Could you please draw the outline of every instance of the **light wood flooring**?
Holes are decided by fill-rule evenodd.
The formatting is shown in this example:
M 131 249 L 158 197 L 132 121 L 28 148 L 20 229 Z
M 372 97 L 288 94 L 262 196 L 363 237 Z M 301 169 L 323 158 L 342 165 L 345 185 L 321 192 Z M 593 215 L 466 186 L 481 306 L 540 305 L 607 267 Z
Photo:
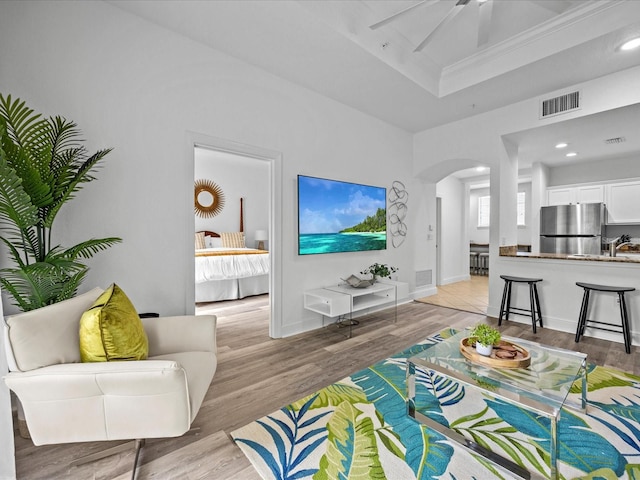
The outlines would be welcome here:
M 268 334 L 268 296 L 261 296 L 235 304 L 227 303 L 214 307 L 218 313 L 218 369 L 201 409 L 193 425 L 199 432 L 172 439 L 149 439 L 142 451 L 136 479 L 196 479 L 259 480 L 258 476 L 246 458 L 229 437 L 229 432 L 405 348 L 433 333 L 449 326 L 460 328 L 484 321 L 495 324 L 495 320 L 481 315 L 415 302 L 399 306 L 397 323 L 393 323 L 390 311 L 382 311 L 364 318 L 354 330 L 354 338 L 348 339 L 333 330 L 323 329 L 283 339 L 269 339 Z M 134 452 L 120 454 L 82 466 L 70 467 L 69 463 L 76 458 L 118 444 L 113 442 L 71 444 L 35 447 L 16 433 L 18 479 L 129 479 Z M 511 322 L 500 327 L 504 334 L 587 352 L 591 362 L 615 367 L 640 375 L 639 347 L 632 347 L 632 355 L 626 355 L 621 344 L 587 337 L 578 344 L 573 342 L 573 335 L 540 328 L 534 337 L 530 324 Z
M 488 276 L 484 275 L 472 275 L 470 280 L 453 283 L 445 285 L 439 285 L 437 294 L 418 299 L 417 301 L 429 304 L 441 306 L 486 315 L 488 304 L 489 289 L 488 282 Z

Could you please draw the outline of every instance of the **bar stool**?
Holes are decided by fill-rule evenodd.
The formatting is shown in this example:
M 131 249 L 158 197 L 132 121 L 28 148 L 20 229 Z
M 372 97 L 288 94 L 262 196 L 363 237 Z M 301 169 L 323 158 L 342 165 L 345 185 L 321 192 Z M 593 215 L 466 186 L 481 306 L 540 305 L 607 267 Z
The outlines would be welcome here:
M 478 254 L 478 265 L 479 273 L 482 275 L 488 275 L 489 263 L 489 253 L 483 252 Z
M 479 265 L 479 263 L 478 259 L 479 253 L 477 252 L 470 252 L 470 272 L 472 275 L 477 273 Z
M 530 316 L 532 321 L 533 333 L 535 333 L 538 320 L 541 328 L 543 326 L 542 317 L 537 287 L 537 283 L 543 280 L 539 278 L 528 278 L 503 275 L 499 275 L 505 282 L 500 310 L 498 326 L 502 324 L 503 315 L 508 322 L 510 313 L 527 316 Z M 529 287 L 530 309 L 519 308 L 511 306 L 511 292 L 513 283 L 528 283 Z
M 624 293 L 636 290 L 634 287 L 621 287 L 591 284 L 576 281 L 576 285 L 584 289 L 584 293 L 576 333 L 575 341 L 577 344 L 583 335 L 586 327 L 618 333 L 622 333 L 624 341 L 626 354 L 630 354 L 631 341 L 628 316 Z M 605 322 L 587 319 L 587 315 L 589 306 L 590 291 L 609 292 L 614 292 L 618 294 L 621 318 L 621 325 Z M 617 328 L 615 329 L 607 328 L 594 325 L 587 325 L 587 323 L 602 325 Z

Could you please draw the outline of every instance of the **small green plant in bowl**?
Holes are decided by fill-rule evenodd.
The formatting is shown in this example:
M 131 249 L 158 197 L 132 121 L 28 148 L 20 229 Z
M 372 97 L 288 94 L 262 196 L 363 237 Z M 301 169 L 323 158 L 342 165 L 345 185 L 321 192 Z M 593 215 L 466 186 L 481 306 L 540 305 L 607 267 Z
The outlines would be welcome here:
M 476 351 L 481 354 L 488 356 L 491 354 L 493 345 L 498 343 L 501 338 L 500 332 L 496 329 L 487 324 L 477 324 L 470 333 L 470 339 L 471 343 L 475 343 Z
M 390 278 L 392 274 L 399 270 L 395 267 L 384 264 L 374 263 L 359 273 L 364 275 L 368 274 L 372 275 L 373 281 L 377 280 L 377 277 Z

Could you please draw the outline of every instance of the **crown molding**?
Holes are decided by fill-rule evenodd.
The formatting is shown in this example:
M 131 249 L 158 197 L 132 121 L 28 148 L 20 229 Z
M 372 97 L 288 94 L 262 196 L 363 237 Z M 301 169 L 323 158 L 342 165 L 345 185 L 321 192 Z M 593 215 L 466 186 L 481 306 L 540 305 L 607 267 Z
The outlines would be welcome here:
M 566 13 L 551 19 L 539 25 L 443 68 L 441 74 L 439 96 L 442 97 L 539 60 L 598 37 L 611 30 L 610 25 L 613 21 L 621 27 L 631 24 L 640 12 L 640 2 L 630 2 L 626 0 L 610 0 L 605 2 L 601 1 L 586 2 Z M 633 11 L 626 13 L 628 9 Z M 574 27 L 580 26 L 579 30 Z

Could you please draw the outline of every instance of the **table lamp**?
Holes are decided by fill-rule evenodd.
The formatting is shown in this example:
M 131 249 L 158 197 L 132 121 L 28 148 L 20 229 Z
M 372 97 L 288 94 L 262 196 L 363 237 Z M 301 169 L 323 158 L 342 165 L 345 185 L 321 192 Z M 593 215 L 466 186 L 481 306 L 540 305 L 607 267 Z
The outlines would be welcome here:
M 258 244 L 257 248 L 260 250 L 264 250 L 264 241 L 268 240 L 268 234 L 266 230 L 257 230 L 255 234 L 255 239 L 258 243 Z

